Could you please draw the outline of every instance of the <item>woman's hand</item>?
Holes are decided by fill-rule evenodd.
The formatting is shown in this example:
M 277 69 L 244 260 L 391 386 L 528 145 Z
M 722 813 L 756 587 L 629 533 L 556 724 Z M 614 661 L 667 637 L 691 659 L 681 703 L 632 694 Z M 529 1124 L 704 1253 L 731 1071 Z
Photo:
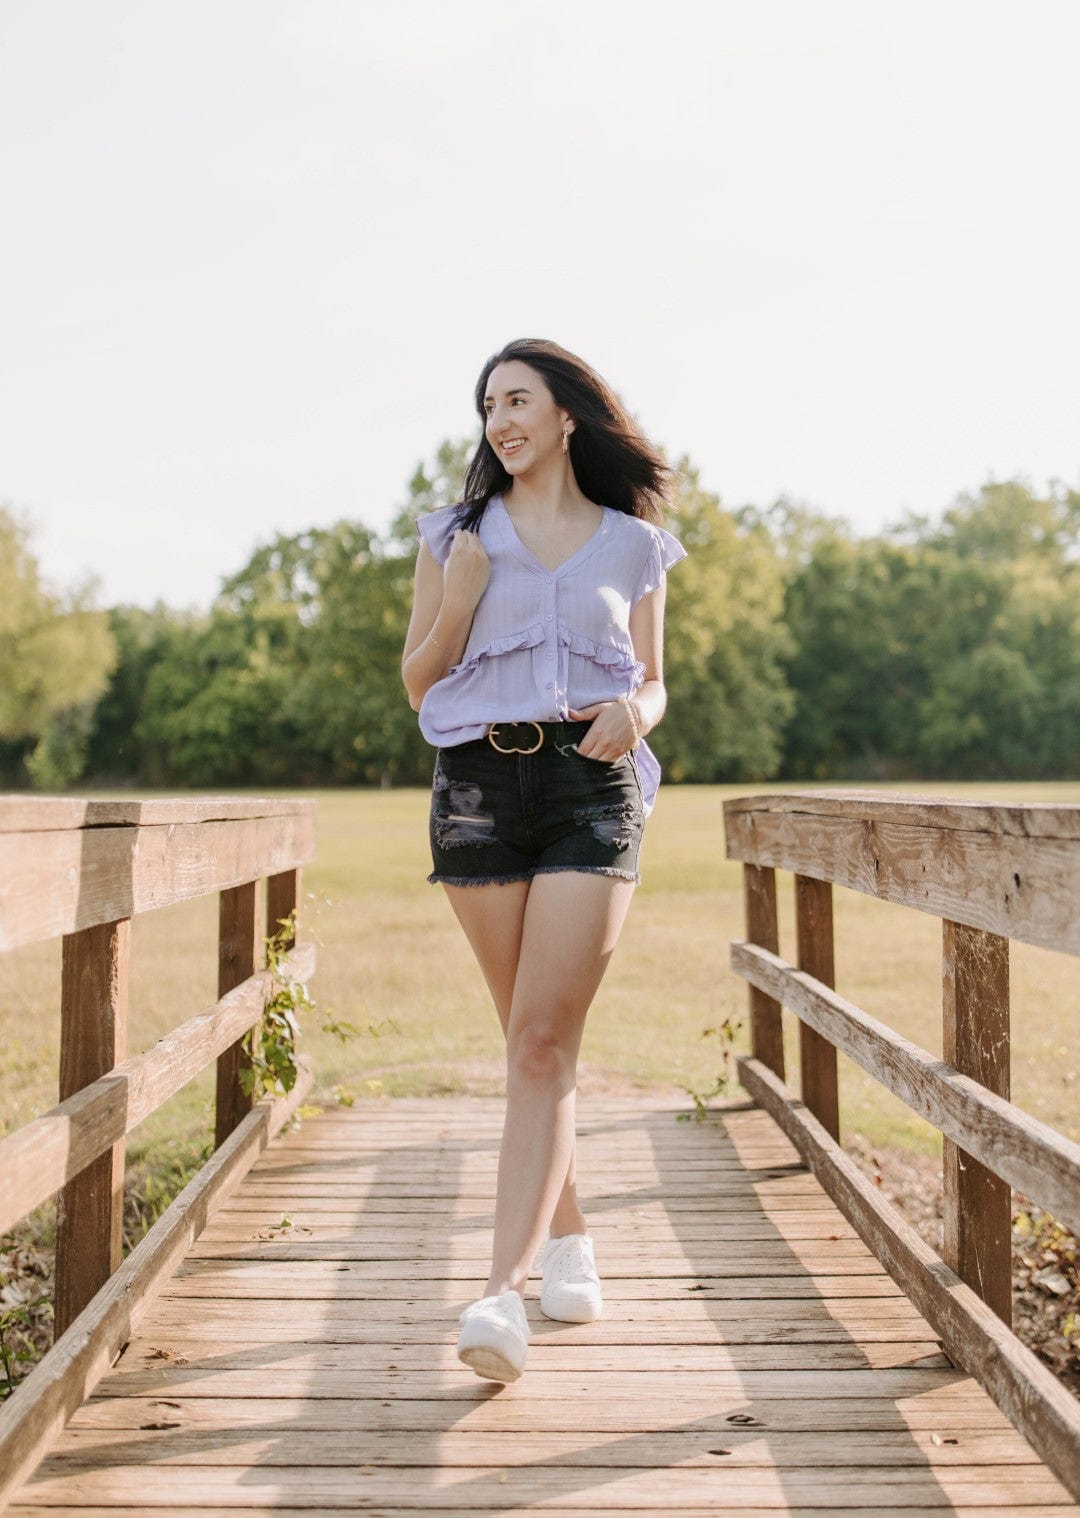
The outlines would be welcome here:
M 453 534 L 450 551 L 443 567 L 443 604 L 457 611 L 463 610 L 471 614 L 486 589 L 490 575 L 490 562 L 477 533 L 458 528 Z
M 568 715 L 571 721 L 591 721 L 591 727 L 576 746 L 579 754 L 587 758 L 612 763 L 622 758 L 635 744 L 638 735 L 625 703 L 614 701 L 595 704 L 580 710 L 569 709 Z

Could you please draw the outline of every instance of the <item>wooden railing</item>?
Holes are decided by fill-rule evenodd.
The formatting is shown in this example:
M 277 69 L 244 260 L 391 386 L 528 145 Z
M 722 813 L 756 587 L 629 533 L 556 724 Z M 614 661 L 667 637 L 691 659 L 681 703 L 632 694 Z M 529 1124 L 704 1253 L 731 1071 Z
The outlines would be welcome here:
M 36 1464 L 67 1419 L 121 1350 L 152 1294 L 168 1280 L 209 1217 L 311 1088 L 310 1071 L 302 1076 L 287 1100 L 255 1102 L 238 1080 L 246 1059 L 242 1040 L 260 1022 L 273 978 L 260 964 L 256 883 L 265 878 L 266 937 L 297 907 L 300 869 L 315 855 L 315 802 L 221 798 L 133 801 L 0 797 L 0 952 L 62 935 L 60 1104 L 0 1140 L 0 1234 L 58 1192 L 54 1346 L 0 1411 L 0 1504 Z M 126 1056 L 130 919 L 139 913 L 219 891 L 219 1001 L 176 1028 L 146 1052 Z M 216 1152 L 126 1259 L 121 1261 L 125 1136 L 216 1058 Z M 314 946 L 293 944 L 288 957 L 289 973 L 305 980 L 314 970 Z
M 1080 1146 L 1011 1104 L 1009 1097 L 1009 938 L 1080 955 L 1080 806 L 1006 806 L 849 792 L 806 792 L 739 798 L 725 803 L 727 855 L 744 863 L 746 941 L 732 944 L 731 965 L 750 985 L 751 1054 L 739 1060 L 740 1079 L 748 1094 L 777 1120 L 858 1232 L 935 1329 L 951 1359 L 976 1377 L 1072 1493 L 1080 1498 L 1080 1405 L 1011 1331 L 1011 1186 L 1080 1233 Z M 943 920 L 943 1059 L 922 1050 L 838 994 L 834 989 L 832 883 L 937 916 Z M 938 1256 L 882 1197 L 838 1144 L 837 1050 L 841 1051 L 943 1133 L 944 1259 Z M 795 873 L 796 966 L 779 958 L 775 869 Z M 781 1005 L 799 1016 L 801 1098 L 785 1085 Z

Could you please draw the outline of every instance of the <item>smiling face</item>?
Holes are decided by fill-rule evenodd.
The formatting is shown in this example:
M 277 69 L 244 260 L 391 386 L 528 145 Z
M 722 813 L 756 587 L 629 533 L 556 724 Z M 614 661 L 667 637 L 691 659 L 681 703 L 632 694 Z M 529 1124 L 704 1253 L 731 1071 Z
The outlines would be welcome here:
M 492 449 L 509 474 L 516 475 L 555 455 L 562 455 L 564 427 L 572 432 L 573 424 L 566 409 L 557 407 L 545 381 L 539 373 L 521 360 L 512 360 L 497 364 L 489 377 L 484 400 L 486 436 Z

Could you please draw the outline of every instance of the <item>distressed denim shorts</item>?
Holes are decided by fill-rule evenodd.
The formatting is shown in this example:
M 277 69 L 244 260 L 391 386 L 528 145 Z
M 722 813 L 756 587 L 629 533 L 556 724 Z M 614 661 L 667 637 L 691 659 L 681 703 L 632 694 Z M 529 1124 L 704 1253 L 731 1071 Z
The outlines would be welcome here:
M 542 723 L 545 741 L 535 753 L 499 753 L 486 738 L 437 750 L 429 828 L 434 869 L 427 880 L 448 885 L 480 885 L 527 880 L 540 873 L 577 871 L 639 881 L 639 857 L 645 814 L 635 757 L 631 753 L 614 762 L 584 758 L 574 747 L 591 726 L 588 722 Z

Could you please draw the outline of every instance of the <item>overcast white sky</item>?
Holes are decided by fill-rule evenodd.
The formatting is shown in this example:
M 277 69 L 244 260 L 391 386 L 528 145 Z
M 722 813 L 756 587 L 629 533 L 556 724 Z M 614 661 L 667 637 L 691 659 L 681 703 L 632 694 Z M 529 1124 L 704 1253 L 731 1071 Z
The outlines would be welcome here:
M 595 364 L 672 457 L 686 451 L 729 505 L 770 503 L 782 491 L 873 531 L 910 509 L 933 513 L 992 475 L 1080 483 L 1080 298 L 1077 293 L 1080 6 L 1072 0 L 559 0 L 508 6 L 453 0 L 3 0 L 0 28 L 0 500 L 30 516 L 43 569 L 60 586 L 93 572 L 103 601 L 205 603 L 259 540 L 351 515 L 384 527 L 415 465 L 445 437 L 473 434 L 472 386 L 486 356 L 514 336 L 551 336 Z

